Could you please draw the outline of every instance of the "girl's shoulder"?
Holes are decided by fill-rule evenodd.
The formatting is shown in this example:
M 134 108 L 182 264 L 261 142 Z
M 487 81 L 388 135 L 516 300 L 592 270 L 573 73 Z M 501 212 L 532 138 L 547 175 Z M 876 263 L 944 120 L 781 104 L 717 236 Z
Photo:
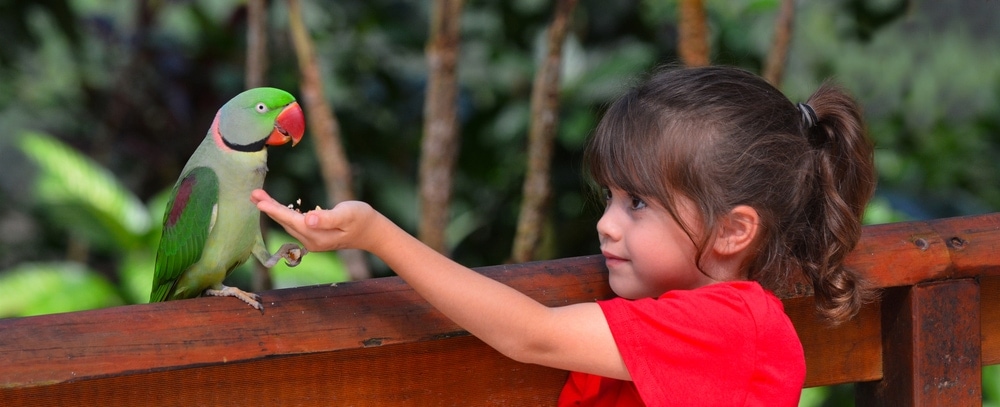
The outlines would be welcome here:
M 694 306 L 716 306 L 726 308 L 732 308 L 733 312 L 742 313 L 748 312 L 754 313 L 774 308 L 784 314 L 783 304 L 773 293 L 762 287 L 757 281 L 744 281 L 740 280 L 715 283 L 691 290 L 673 290 L 665 293 L 655 301 L 658 302 L 687 302 L 697 304 Z
M 733 281 L 717 283 L 690 290 L 672 290 L 658 297 L 633 300 L 618 298 L 599 302 L 613 333 L 618 333 L 615 338 L 630 335 L 646 336 L 655 341 L 689 340 L 704 341 L 708 338 L 720 338 L 720 344 L 736 341 L 750 347 L 759 342 L 768 343 L 779 337 L 798 343 L 798 338 L 780 299 L 755 281 Z
M 785 331 L 794 334 L 794 329 L 784 309 L 782 301 L 770 291 L 764 288 L 757 281 L 729 281 L 709 285 L 693 290 L 688 294 L 692 297 L 699 300 L 699 307 L 712 307 L 718 312 L 730 311 L 732 316 L 743 315 L 748 316 L 744 322 L 752 325 L 755 330 L 765 336 L 774 335 L 773 330 Z

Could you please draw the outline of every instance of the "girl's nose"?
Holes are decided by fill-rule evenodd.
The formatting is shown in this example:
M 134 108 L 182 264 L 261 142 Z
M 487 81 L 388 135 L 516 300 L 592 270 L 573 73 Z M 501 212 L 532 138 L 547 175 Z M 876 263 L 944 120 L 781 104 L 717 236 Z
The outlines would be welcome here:
M 620 239 L 620 229 L 615 221 L 614 210 L 613 208 L 609 206 L 605 210 L 602 216 L 597 223 L 596 227 L 597 229 L 599 239 L 602 243 L 607 240 L 614 241 Z

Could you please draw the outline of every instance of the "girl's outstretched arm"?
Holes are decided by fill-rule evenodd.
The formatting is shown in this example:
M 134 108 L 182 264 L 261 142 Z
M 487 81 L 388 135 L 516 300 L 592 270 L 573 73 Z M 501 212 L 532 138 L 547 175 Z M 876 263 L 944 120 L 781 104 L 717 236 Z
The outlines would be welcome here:
M 365 250 L 379 257 L 431 304 L 459 325 L 500 352 L 518 361 L 628 380 L 629 376 L 600 307 L 595 303 L 584 303 L 552 308 L 547 307 L 514 289 L 458 264 L 425 245 L 390 221 L 366 203 L 355 201 L 342 202 L 332 209 L 299 213 L 277 202 L 262 190 L 255 190 L 250 198 L 258 208 L 279 223 L 310 251 L 335 250 L 351 248 Z

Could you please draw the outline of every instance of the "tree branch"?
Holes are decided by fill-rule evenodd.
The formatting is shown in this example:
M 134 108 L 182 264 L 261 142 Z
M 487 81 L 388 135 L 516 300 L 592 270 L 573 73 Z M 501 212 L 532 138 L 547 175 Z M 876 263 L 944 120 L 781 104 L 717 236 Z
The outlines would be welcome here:
M 249 89 L 264 86 L 267 67 L 267 15 L 265 0 L 247 0 L 247 51 L 245 73 L 245 88 Z M 269 269 L 258 262 L 251 262 L 254 264 L 251 281 L 252 290 L 256 292 L 273 289 L 273 280 Z M 261 235 L 266 238 L 268 222 L 265 216 L 259 219 Z
M 457 81 L 456 76 L 459 47 L 460 16 L 463 5 L 463 0 L 434 0 L 431 18 L 430 34 L 427 46 L 428 82 L 424 114 L 424 129 L 419 172 L 420 206 L 421 214 L 418 235 L 421 241 L 441 253 L 447 253 L 445 230 L 448 224 L 454 169 L 460 142 L 458 135 L 456 103 L 457 93 Z
M 772 47 L 768 55 L 763 73 L 763 77 L 776 87 L 780 87 L 782 79 L 788 51 L 793 31 L 793 27 L 795 11 L 795 0 L 782 0 L 780 11 L 775 24 L 775 32 Z
M 688 66 L 704 66 L 710 64 L 710 50 L 706 17 L 703 0 L 681 0 L 679 4 L 680 19 L 679 24 L 679 42 L 678 53 L 683 63 Z
M 349 163 L 341 143 L 340 128 L 334 112 L 323 94 L 323 84 L 312 40 L 303 21 L 299 0 L 288 0 L 291 35 L 302 75 L 301 88 L 307 119 L 316 148 L 316 152 L 323 178 L 326 184 L 329 204 L 333 206 L 342 201 L 354 199 Z M 363 254 L 356 250 L 342 250 L 338 253 L 347 266 L 349 273 L 354 280 L 366 279 L 371 275 Z
M 523 198 L 510 261 L 518 263 L 534 260 L 543 231 L 551 195 L 551 163 L 553 146 L 558 124 L 559 109 L 560 72 L 562 65 L 562 47 L 577 0 L 557 0 L 555 14 L 548 30 L 547 53 L 535 76 L 531 101 L 531 121 L 528 140 L 528 166 L 523 187 Z
M 267 19 L 266 0 L 247 0 L 247 50 L 245 86 L 249 89 L 264 86 L 266 73 L 268 68 L 267 59 Z

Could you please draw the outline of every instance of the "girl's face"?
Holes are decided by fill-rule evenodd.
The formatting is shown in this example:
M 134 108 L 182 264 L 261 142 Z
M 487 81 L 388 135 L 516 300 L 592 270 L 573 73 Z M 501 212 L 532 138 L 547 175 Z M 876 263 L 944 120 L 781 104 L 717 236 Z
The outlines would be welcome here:
M 715 282 L 697 269 L 696 262 L 697 251 L 695 244 L 665 208 L 616 188 L 607 188 L 605 212 L 597 224 L 602 253 L 605 257 L 609 275 L 609 283 L 614 292 L 624 298 L 635 299 L 649 297 L 655 298 L 670 290 L 677 289 L 693 289 Z M 680 195 L 677 199 L 677 214 L 685 224 L 694 227 L 699 225 L 693 203 Z M 696 228 L 692 231 L 697 237 L 702 232 Z

